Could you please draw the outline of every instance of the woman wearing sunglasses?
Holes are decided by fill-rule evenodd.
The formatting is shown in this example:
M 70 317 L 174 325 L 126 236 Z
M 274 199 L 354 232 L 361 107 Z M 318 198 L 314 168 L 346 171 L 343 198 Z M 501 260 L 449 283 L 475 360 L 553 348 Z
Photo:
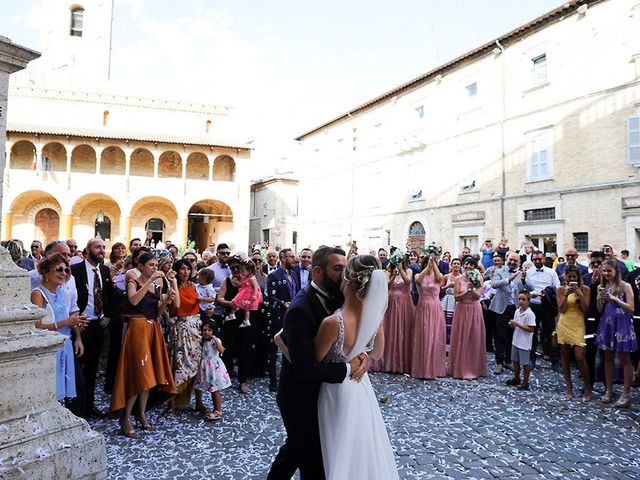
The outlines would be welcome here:
M 76 397 L 74 353 L 79 357 L 84 353 L 84 349 L 81 338 L 80 331 L 88 322 L 84 316 L 80 316 L 78 311 L 70 313 L 64 285 L 68 280 L 70 273 L 69 263 L 61 253 L 55 253 L 41 259 L 37 264 L 37 268 L 42 277 L 41 283 L 31 292 L 31 302 L 40 308 L 44 308 L 47 312 L 45 317 L 36 321 L 35 328 L 57 331 L 67 338 L 63 346 L 56 355 L 56 399 L 61 402 L 66 398 L 72 398 Z M 72 329 L 75 330 L 75 341 L 72 341 Z

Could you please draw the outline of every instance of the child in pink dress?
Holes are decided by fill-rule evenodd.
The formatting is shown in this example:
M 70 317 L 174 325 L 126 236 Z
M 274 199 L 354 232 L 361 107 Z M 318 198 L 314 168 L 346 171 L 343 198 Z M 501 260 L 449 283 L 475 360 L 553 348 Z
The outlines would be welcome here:
M 250 260 L 241 264 L 241 273 L 243 280 L 238 292 L 232 301 L 235 306 L 244 311 L 244 318 L 239 327 L 241 328 L 250 326 L 249 320 L 251 311 L 256 311 L 262 301 L 262 294 L 258 283 L 255 277 L 255 264 Z

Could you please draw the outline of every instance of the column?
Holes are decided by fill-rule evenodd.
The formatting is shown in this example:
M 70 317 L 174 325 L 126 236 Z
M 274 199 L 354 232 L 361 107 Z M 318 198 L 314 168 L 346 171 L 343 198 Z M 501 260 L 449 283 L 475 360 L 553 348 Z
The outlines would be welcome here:
M 213 179 L 213 170 L 214 158 L 213 154 L 208 154 L 210 155 L 207 155 L 208 160 L 209 172 L 208 177 L 209 181 L 212 181 Z
M 134 150 L 131 148 L 122 148 L 125 155 L 125 185 L 126 185 L 125 189 L 127 194 L 129 193 L 130 189 L 130 169 L 131 157 Z
M 119 230 L 122 241 L 128 247 L 128 243 L 131 239 L 131 217 L 123 215 L 120 218 L 120 226 Z
M 67 184 L 66 186 L 68 191 L 71 191 L 71 168 L 72 150 L 72 146 L 70 143 L 66 148 L 66 162 L 67 160 L 66 169 L 66 174 Z
M 63 239 L 73 238 L 73 214 L 62 213 L 60 216 L 59 237 Z
M 160 156 L 160 152 L 159 151 L 155 150 L 151 152 L 154 158 L 154 171 L 153 178 L 158 178 L 158 169 Z
M 96 153 L 96 174 L 100 174 L 101 166 L 101 159 L 102 153 L 105 149 L 102 147 L 95 147 L 94 149 Z
M 13 238 L 12 231 L 12 226 L 13 216 L 12 212 L 7 212 L 2 215 L 2 224 L 1 239 L 9 239 Z
M 176 225 L 176 245 L 186 245 L 187 241 L 188 229 L 188 218 L 178 218 Z

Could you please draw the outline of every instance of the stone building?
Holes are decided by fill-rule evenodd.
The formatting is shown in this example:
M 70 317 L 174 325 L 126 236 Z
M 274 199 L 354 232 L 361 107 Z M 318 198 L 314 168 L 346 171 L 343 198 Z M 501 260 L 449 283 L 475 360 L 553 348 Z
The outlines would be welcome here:
M 3 176 L 5 199 L 2 212 L 2 238 L 19 238 L 25 241 L 73 237 L 82 242 L 98 234 L 110 244 L 116 241 L 128 242 L 151 231 L 156 242 L 170 240 L 180 246 L 192 239 L 201 250 L 211 242 L 224 242 L 243 248 L 248 243 L 250 187 L 249 174 L 250 150 L 246 143 L 234 140 L 233 113 L 230 107 L 178 100 L 152 98 L 126 91 L 111 82 L 111 27 L 113 19 L 113 1 L 90 0 L 73 4 L 60 0 L 42 1 L 42 58 L 10 84 L 6 148 L 7 160 Z
M 507 237 L 513 247 L 528 239 L 548 253 L 574 246 L 582 253 L 606 242 L 640 255 L 640 19 L 640 3 L 636 0 L 574 0 L 359 106 L 301 135 L 304 168 L 299 173 L 301 195 L 297 228 L 301 243 L 349 245 L 355 239 L 363 250 L 391 244 L 404 247 L 408 238 L 413 245 L 434 240 L 457 254 L 465 244 L 476 252 L 485 238 Z
M 299 197 L 298 181 L 289 175 L 282 175 L 278 174 L 255 182 L 251 186 L 251 209 L 249 243 L 253 245 L 257 242 L 266 243 L 274 247 L 288 247 L 298 251 L 298 235 L 296 227 Z

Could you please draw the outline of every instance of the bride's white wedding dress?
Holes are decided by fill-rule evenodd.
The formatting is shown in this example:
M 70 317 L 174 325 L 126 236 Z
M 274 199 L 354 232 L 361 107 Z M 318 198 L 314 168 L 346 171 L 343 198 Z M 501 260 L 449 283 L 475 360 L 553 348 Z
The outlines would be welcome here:
M 324 467 L 327 480 L 389 480 L 398 479 L 394 456 L 378 403 L 367 373 L 359 383 L 346 378 L 341 384 L 322 383 L 318 403 L 320 435 Z M 383 317 L 387 302 L 386 285 L 386 277 L 381 270 L 376 270 L 372 276 L 372 282 L 367 293 L 354 347 L 348 355 L 343 352 L 344 334 L 344 324 L 341 310 L 336 311 L 339 322 L 339 335 L 337 340 L 332 346 L 324 361 L 337 362 L 346 362 L 361 352 L 369 350 Z

